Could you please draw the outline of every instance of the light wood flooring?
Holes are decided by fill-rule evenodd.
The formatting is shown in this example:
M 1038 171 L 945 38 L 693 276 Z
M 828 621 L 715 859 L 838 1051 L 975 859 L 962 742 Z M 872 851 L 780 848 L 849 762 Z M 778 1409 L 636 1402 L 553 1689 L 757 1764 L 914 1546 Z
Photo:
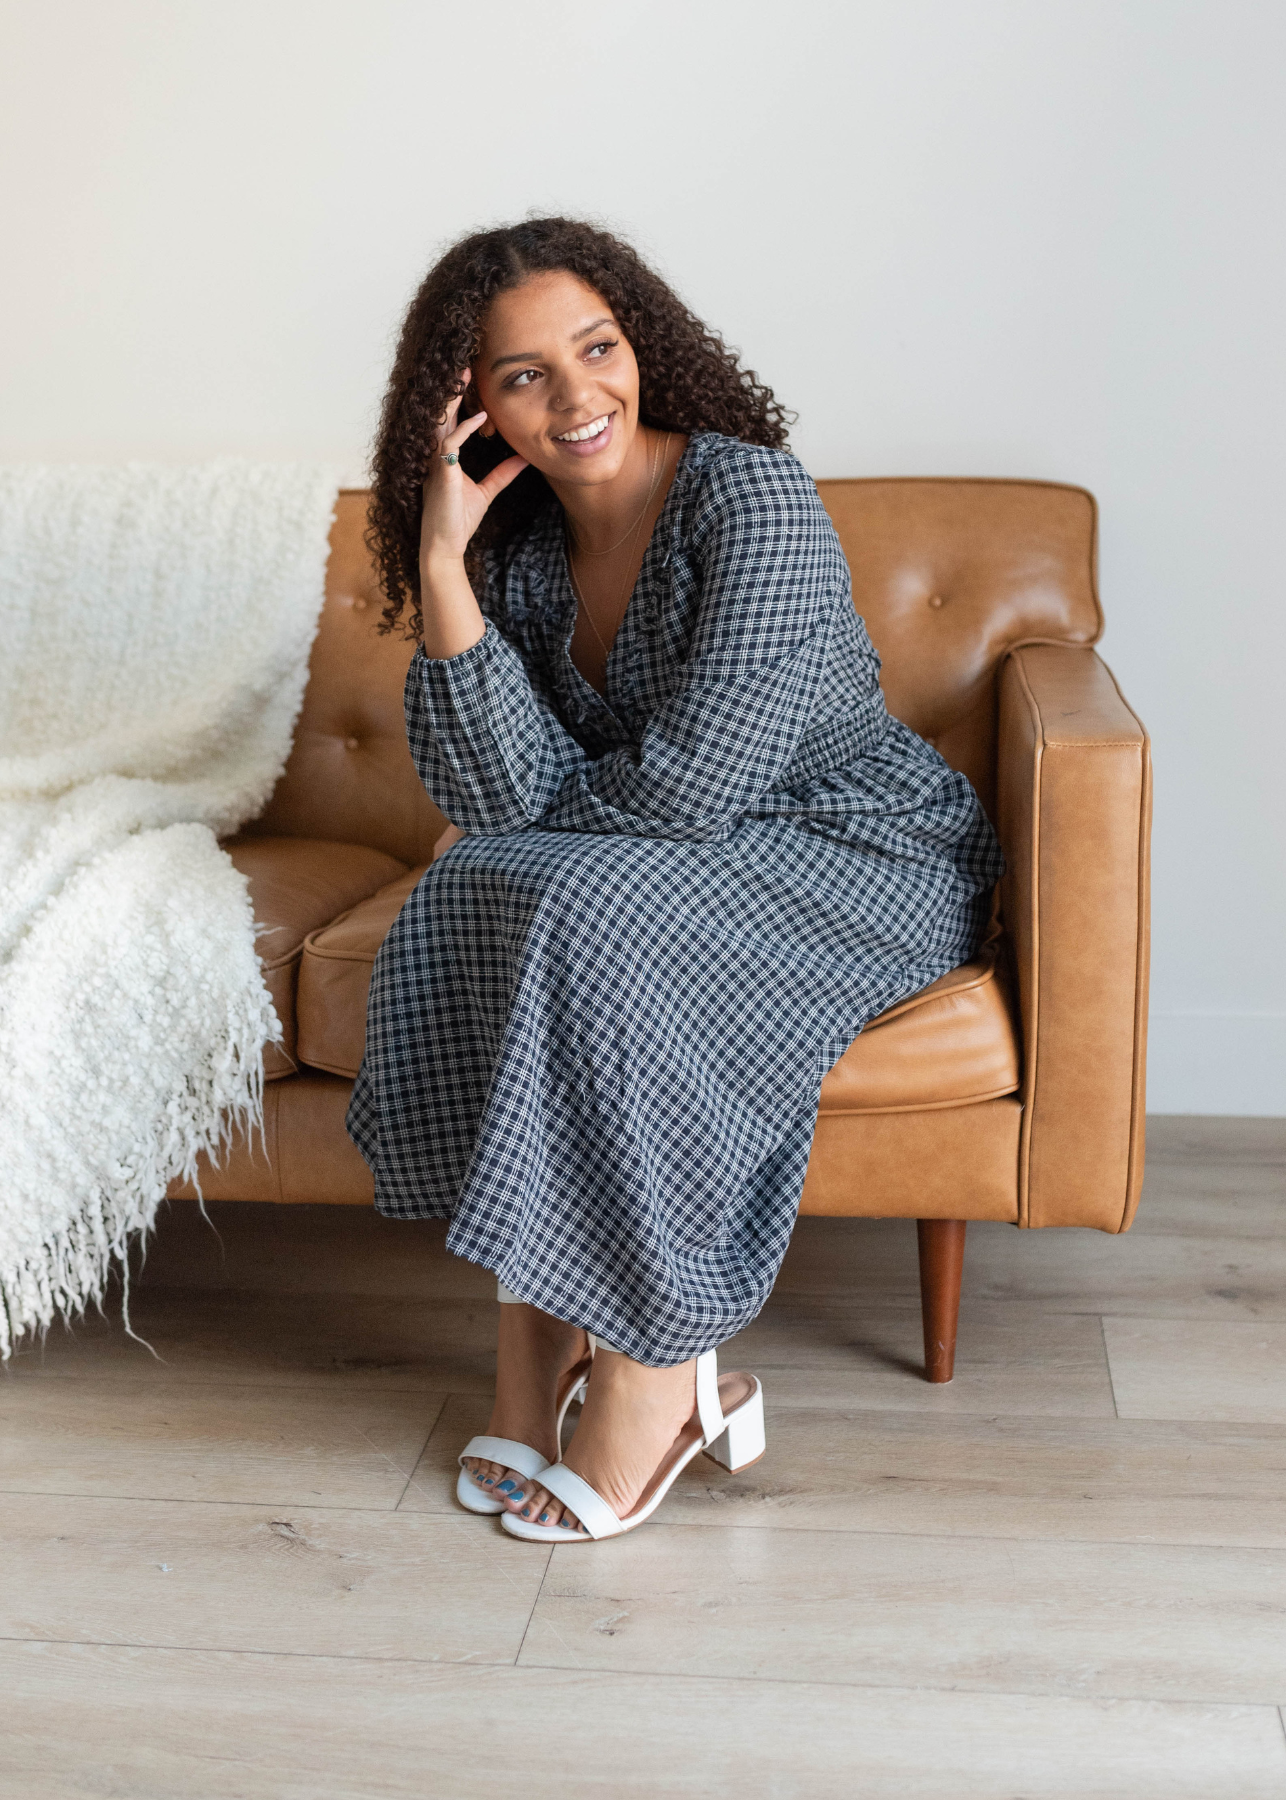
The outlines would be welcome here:
M 723 1358 L 760 1374 L 768 1402 L 768 1456 L 739 1477 L 698 1458 L 653 1525 L 614 1543 L 543 1551 L 454 1506 L 455 1455 L 487 1416 L 496 1310 L 490 1276 L 445 1254 L 440 1226 L 389 1223 L 360 1208 L 211 1206 L 217 1237 L 190 1202 L 169 1207 L 131 1293 L 132 1324 L 151 1349 L 97 1319 L 18 1356 L 0 1383 L 0 1797 L 9 1800 L 366 1800 L 493 1793 L 532 1800 L 625 1796 L 854 1797 L 870 1800 L 1282 1800 L 1286 1793 L 1286 1121 L 1154 1119 L 1141 1216 L 1129 1237 L 971 1225 L 956 1381 L 935 1389 L 921 1379 L 914 1226 L 894 1221 L 802 1221 L 770 1306 Z

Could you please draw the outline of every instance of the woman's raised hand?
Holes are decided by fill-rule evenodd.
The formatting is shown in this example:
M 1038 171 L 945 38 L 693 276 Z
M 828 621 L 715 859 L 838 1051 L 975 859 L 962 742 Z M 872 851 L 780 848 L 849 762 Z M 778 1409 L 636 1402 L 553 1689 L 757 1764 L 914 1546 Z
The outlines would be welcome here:
M 437 564 L 462 561 L 468 543 L 495 497 L 528 466 L 524 458 L 514 455 L 497 466 L 480 483 L 468 478 L 459 462 L 447 463 L 441 459 L 450 452 L 457 455 L 462 444 L 487 420 L 485 410 L 459 423 L 458 415 L 471 372 L 467 367 L 461 374 L 461 391 L 450 403 L 438 431 L 435 454 L 423 484 L 423 505 L 420 556 L 422 570 Z

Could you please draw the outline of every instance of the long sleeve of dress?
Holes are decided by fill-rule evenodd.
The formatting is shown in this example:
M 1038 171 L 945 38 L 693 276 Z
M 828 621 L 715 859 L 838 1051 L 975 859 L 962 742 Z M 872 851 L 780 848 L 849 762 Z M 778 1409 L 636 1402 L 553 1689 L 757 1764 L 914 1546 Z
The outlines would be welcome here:
M 408 738 L 418 772 L 432 798 L 451 822 L 470 834 L 501 835 L 531 827 L 573 771 L 586 765 L 585 753 L 532 685 L 520 654 L 490 620 L 481 641 L 451 659 L 428 659 L 418 650 L 409 668 L 406 692 Z
M 690 642 L 672 693 L 650 716 L 640 742 L 591 760 L 533 690 L 518 652 L 491 628 L 474 648 L 443 663 L 420 659 L 419 680 L 430 714 L 451 721 L 449 730 L 428 733 L 417 762 L 434 798 L 461 827 L 491 834 L 529 828 L 700 840 L 724 838 L 785 770 L 807 729 L 837 626 L 852 617 L 845 566 L 815 486 L 792 458 L 749 452 L 722 460 L 698 498 L 686 552 L 700 595 Z

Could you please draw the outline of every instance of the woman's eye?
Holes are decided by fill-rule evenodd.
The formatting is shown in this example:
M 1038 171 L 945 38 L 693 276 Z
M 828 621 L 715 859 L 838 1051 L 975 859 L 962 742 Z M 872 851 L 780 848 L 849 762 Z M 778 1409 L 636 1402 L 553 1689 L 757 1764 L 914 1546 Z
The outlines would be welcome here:
M 601 353 L 606 353 L 615 347 L 615 340 L 604 340 L 592 346 L 587 353 L 588 356 L 597 356 Z
M 521 371 L 512 378 L 507 385 L 512 388 L 531 384 L 529 379 L 534 379 L 540 372 L 532 368 Z

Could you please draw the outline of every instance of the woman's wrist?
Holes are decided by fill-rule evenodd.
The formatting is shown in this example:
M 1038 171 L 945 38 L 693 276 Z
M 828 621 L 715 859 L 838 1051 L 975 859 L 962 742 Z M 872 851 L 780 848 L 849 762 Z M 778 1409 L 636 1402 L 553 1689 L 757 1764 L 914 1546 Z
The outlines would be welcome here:
M 455 587 L 461 579 L 468 581 L 463 556 L 447 550 L 435 550 L 420 553 L 419 570 L 422 589 L 442 586 Z
M 486 637 L 486 621 L 484 617 L 475 638 L 463 633 L 459 636 L 435 633 L 426 627 L 419 648 L 428 663 L 452 663 L 479 649 Z
M 485 635 L 485 624 L 461 557 L 442 557 L 424 556 L 420 564 L 421 598 L 424 654 L 433 660 L 446 660 L 473 646 Z

